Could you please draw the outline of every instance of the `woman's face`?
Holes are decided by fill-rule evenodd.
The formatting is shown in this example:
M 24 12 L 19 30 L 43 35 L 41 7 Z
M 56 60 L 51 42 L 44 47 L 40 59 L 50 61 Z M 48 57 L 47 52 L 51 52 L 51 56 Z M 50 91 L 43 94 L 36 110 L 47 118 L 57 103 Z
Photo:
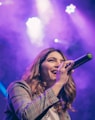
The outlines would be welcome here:
M 40 75 L 41 73 L 41 78 L 42 80 L 47 82 L 48 86 L 52 86 L 56 81 L 56 75 L 58 68 L 62 61 L 63 63 L 64 60 L 62 56 L 59 52 L 55 51 L 50 53 L 42 64 L 41 67 L 41 71 Z

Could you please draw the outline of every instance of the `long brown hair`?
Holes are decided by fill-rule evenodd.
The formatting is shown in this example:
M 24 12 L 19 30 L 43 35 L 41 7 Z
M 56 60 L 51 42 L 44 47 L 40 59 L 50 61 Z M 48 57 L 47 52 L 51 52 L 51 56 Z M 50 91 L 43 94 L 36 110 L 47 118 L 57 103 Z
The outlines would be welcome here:
M 47 86 L 47 83 L 46 83 L 42 81 L 41 81 L 40 77 L 40 73 L 41 65 L 43 62 L 47 57 L 49 53 L 56 51 L 60 53 L 64 59 L 64 60 L 68 60 L 67 59 L 60 50 L 53 48 L 48 48 L 44 50 L 36 57 L 36 58 L 33 63 L 28 70 L 24 75 L 22 79 L 26 81 L 29 85 L 31 88 L 33 95 L 41 95 L 39 94 L 43 93 Z M 76 95 L 76 89 L 74 79 L 73 81 L 72 77 L 71 75 L 67 83 L 62 89 L 60 92 L 60 94 L 58 94 L 62 96 L 59 96 L 60 100 L 60 102 L 56 103 L 55 108 L 58 111 L 60 111 L 60 109 L 66 111 L 67 109 L 71 109 L 71 105 L 73 102 Z

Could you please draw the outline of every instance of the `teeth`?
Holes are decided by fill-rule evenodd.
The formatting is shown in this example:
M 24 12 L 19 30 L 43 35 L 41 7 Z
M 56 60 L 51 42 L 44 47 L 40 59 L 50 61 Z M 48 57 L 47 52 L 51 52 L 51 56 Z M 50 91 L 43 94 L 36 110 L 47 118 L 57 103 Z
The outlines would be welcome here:
M 55 74 L 58 72 L 56 71 L 51 71 Z

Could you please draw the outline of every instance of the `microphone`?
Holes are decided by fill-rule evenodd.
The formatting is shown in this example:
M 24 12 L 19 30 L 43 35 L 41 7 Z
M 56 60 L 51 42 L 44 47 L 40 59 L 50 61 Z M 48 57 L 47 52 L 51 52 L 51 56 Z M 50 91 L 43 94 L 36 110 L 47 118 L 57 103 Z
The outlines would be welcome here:
M 85 63 L 92 59 L 92 54 L 88 53 L 88 54 L 82 56 L 74 60 L 74 64 L 70 70 L 68 71 L 72 71 L 71 70 L 76 68 Z

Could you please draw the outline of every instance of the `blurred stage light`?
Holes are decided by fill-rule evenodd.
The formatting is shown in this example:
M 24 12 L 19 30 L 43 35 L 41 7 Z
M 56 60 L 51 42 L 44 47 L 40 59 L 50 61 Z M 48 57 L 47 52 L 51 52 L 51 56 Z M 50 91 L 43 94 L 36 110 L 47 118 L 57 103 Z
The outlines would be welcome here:
M 2 0 L 4 1 L 0 2 L 0 6 L 5 5 L 15 4 L 14 3 L 14 1 L 12 0 Z
M 27 32 L 30 38 L 31 38 L 31 42 L 39 46 L 40 46 L 44 43 L 43 42 L 42 40 L 44 35 L 43 34 L 43 25 L 41 21 L 38 17 L 31 17 L 33 18 L 29 18 L 26 23 L 27 28 Z
M 43 13 L 49 10 L 47 9 L 50 8 L 50 1 L 48 0 L 36 0 L 37 4 L 36 2 L 38 10 L 40 10 L 40 13 Z
M 67 6 L 65 10 L 65 13 L 66 11 L 69 15 L 70 14 L 75 12 L 76 6 L 72 4 L 71 4 Z
M 44 22 L 44 24 L 48 24 L 51 19 L 53 16 L 54 11 L 53 10 L 53 6 L 50 0 L 36 0 L 36 6 L 38 13 L 39 17 L 40 15 L 41 20 L 45 21 Z
M 7 96 L 7 91 L 3 84 L 0 82 L 0 90 L 3 94 L 6 98 Z
M 59 41 L 59 39 L 55 38 L 54 41 L 56 43 L 60 42 Z
M 57 46 L 61 46 L 65 49 L 63 50 L 67 50 L 70 46 L 70 44 L 68 40 L 61 40 L 57 38 L 56 37 L 53 41 L 53 45 Z
M 0 6 L 4 3 L 0 2 Z

